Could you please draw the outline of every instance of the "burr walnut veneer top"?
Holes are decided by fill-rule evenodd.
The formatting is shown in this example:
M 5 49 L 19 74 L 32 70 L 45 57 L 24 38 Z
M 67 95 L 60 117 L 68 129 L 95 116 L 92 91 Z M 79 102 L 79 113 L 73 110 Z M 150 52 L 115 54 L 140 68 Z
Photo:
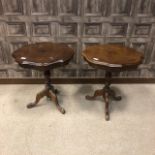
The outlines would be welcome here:
M 37 43 L 28 45 L 18 49 L 19 50 L 14 51 L 13 54 L 12 54 L 16 61 L 17 62 L 24 67 L 28 66 L 35 67 L 44 67 L 44 68 L 52 65 L 56 65 L 63 64 L 70 60 L 72 57 L 74 53 L 73 49 L 72 49 L 66 45 L 61 43 L 43 42 L 41 43 Z
M 83 56 L 87 62 L 92 64 L 101 65 L 108 67 L 120 67 L 127 66 L 138 65 L 142 62 L 143 58 L 143 54 L 139 52 L 132 48 L 125 47 L 125 46 L 111 44 L 107 44 L 105 45 L 100 45 L 90 46 L 85 49 L 82 53 Z

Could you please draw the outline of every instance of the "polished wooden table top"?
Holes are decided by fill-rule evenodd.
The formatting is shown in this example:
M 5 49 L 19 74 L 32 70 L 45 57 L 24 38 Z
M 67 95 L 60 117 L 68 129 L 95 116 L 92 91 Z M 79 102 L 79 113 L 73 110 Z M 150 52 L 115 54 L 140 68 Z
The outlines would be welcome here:
M 83 56 L 87 62 L 91 64 L 95 64 L 99 66 L 114 67 L 118 68 L 136 65 L 138 65 L 142 62 L 143 58 L 143 54 L 139 52 L 132 48 L 129 48 L 124 46 L 112 44 L 107 44 L 103 45 L 100 45 L 90 46 L 85 49 L 82 53 Z
M 93 95 L 87 95 L 86 98 L 88 100 L 94 100 L 96 97 L 101 96 L 102 96 L 105 102 L 105 119 L 108 120 L 110 119 L 109 108 L 109 101 L 112 99 L 117 101 L 121 100 L 121 96 L 117 96 L 114 90 L 110 87 L 111 83 L 112 75 L 112 71 L 121 71 L 126 70 L 135 69 L 139 66 L 138 65 L 142 63 L 143 58 L 143 54 L 139 52 L 138 53 L 135 49 L 126 47 L 124 46 L 113 44 L 108 44 L 104 45 L 100 45 L 90 46 L 85 49 L 82 53 L 82 54 L 84 58 L 88 63 L 91 66 L 98 69 L 104 69 L 105 71 L 105 84 L 104 88 L 100 89 L 95 91 Z
M 18 49 L 19 50 L 14 51 L 12 55 L 15 59 L 15 61 L 19 63 L 22 67 L 31 67 L 37 69 L 46 69 L 46 68 L 54 66 L 54 67 L 62 65 L 66 63 L 72 58 L 74 53 L 73 49 L 72 49 L 65 44 L 60 43 L 44 42 L 40 42 L 42 43 L 37 43 L 28 45 Z

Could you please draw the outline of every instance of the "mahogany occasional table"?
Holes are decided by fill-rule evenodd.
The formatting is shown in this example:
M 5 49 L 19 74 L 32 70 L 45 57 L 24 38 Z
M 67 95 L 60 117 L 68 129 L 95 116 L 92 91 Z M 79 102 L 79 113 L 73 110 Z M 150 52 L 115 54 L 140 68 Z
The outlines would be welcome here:
M 115 100 L 121 100 L 121 96 L 116 96 L 115 91 L 110 88 L 112 73 L 114 71 L 121 71 L 126 70 L 135 69 L 139 66 L 138 65 L 142 63 L 143 58 L 143 54 L 139 52 L 138 53 L 135 49 L 126 47 L 120 45 L 110 44 L 105 44 L 107 45 L 102 45 L 90 46 L 85 49 L 82 53 L 83 56 L 86 62 L 87 60 L 88 64 L 94 68 L 100 69 L 104 69 L 106 71 L 105 76 L 105 84 L 104 88 L 100 90 L 96 90 L 93 96 L 86 96 L 86 99 L 91 100 L 95 99 L 97 96 L 101 96 L 104 98 L 105 104 L 105 119 L 108 120 L 110 119 L 109 112 L 109 97 L 110 97 Z
M 43 71 L 44 73 L 45 78 L 46 82 L 45 89 L 40 92 L 36 95 L 36 101 L 27 105 L 27 108 L 31 108 L 37 105 L 39 101 L 42 97 L 46 96 L 51 99 L 55 103 L 58 110 L 63 114 L 65 113 L 65 112 L 64 108 L 61 107 L 58 102 L 57 95 L 56 96 L 57 91 L 51 83 L 50 74 L 50 69 L 68 64 L 71 59 L 73 56 L 74 52 L 71 48 L 64 44 L 59 43 L 44 42 L 40 43 L 37 43 L 28 45 L 21 48 L 13 52 L 12 56 L 14 57 L 16 62 L 22 67 L 27 68 L 31 68 L 37 70 Z

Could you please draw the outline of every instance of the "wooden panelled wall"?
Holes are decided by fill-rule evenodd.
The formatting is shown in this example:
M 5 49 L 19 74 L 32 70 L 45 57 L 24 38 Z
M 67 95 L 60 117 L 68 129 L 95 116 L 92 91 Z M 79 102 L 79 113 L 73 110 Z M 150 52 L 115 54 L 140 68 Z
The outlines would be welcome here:
M 43 41 L 63 42 L 74 48 L 75 52 L 74 58 L 70 64 L 63 68 L 56 69 L 51 71 L 54 77 L 62 78 L 69 77 L 100 77 L 104 76 L 104 71 L 100 70 L 96 70 L 88 66 L 81 57 L 81 52 L 85 47 L 89 45 L 110 43 L 119 44 L 123 44 L 137 49 L 144 53 L 145 59 L 143 63 L 136 71 L 128 72 L 124 72 L 114 75 L 118 77 L 132 77 L 155 78 L 155 0 L 0 0 L 0 78 L 16 78 L 37 77 L 41 77 L 42 73 L 36 71 L 26 70 L 19 67 L 14 61 L 11 56 L 11 53 L 16 49 L 26 44 Z

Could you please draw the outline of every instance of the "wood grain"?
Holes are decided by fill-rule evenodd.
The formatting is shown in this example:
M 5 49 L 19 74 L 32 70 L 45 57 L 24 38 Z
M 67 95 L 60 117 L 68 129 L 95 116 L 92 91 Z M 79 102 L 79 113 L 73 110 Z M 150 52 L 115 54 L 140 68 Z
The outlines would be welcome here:
M 81 51 L 85 49 L 89 45 L 113 43 L 111 44 L 122 44 L 136 49 L 143 52 L 145 57 L 142 65 L 134 72 L 124 72 L 116 75 L 117 77 L 144 78 L 155 78 L 155 8 L 155 0 L 75 0 L 20 0 L 0 0 L 0 73 L 0 78 L 28 78 L 26 77 L 35 78 L 41 78 L 42 74 L 36 71 L 26 70 L 20 68 L 14 61 L 11 55 L 13 51 L 24 45 L 37 42 L 51 41 L 54 42 L 64 43 L 74 48 L 75 54 L 74 58 L 70 65 L 69 65 L 64 68 L 54 70 L 51 74 L 56 78 L 63 78 L 70 77 L 74 78 L 95 77 L 103 77 L 105 73 L 104 71 L 95 70 L 82 60 Z

